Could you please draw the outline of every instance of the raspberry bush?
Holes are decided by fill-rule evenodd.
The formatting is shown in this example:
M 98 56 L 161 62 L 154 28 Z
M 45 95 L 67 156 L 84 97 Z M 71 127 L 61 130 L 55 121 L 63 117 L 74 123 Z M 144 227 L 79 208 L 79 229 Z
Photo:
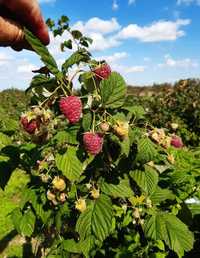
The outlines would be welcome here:
M 126 83 L 120 74 L 111 70 L 104 60 L 98 62 L 94 60 L 88 50 L 92 40 L 84 36 L 78 31 L 70 29 L 68 17 L 64 16 L 55 24 L 51 19 L 47 22 L 55 37 L 67 32 L 69 36 L 61 45 L 61 51 L 72 52 L 59 70 L 55 60 L 51 55 L 46 47 L 29 31 L 25 29 L 26 39 L 44 63 L 45 69 L 39 69 L 39 74 L 34 77 L 27 91 L 32 96 L 29 110 L 22 115 L 21 124 L 25 137 L 29 137 L 29 141 L 20 142 L 13 142 L 4 134 L 0 135 L 1 139 L 1 167 L 7 168 L 6 175 L 1 178 L 1 187 L 4 188 L 12 171 L 18 166 L 30 176 L 30 180 L 23 194 L 23 198 L 19 207 L 12 212 L 13 223 L 18 233 L 29 239 L 37 240 L 31 257 L 147 257 L 182 257 L 193 248 L 194 240 L 194 226 L 191 220 L 186 219 L 187 214 L 194 216 L 192 207 L 185 202 L 189 198 L 199 198 L 199 188 L 200 164 L 198 160 L 200 154 L 198 150 L 190 151 L 182 143 L 181 139 L 163 129 L 153 127 L 145 120 L 145 112 L 141 106 L 131 104 L 126 98 Z M 75 90 L 77 79 L 82 87 L 79 91 Z M 44 75 L 43 70 L 47 71 Z

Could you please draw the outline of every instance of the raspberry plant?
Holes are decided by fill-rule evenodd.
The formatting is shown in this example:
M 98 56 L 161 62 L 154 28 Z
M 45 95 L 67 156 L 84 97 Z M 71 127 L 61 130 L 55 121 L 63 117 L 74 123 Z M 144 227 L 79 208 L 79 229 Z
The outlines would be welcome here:
M 68 18 L 63 16 L 56 25 L 52 20 L 48 20 L 48 24 L 55 36 L 68 33 L 69 38 L 61 44 L 61 50 L 69 49 L 71 52 L 59 71 L 56 61 L 45 46 L 29 31 L 25 29 L 26 39 L 44 63 L 44 67 L 38 70 L 39 74 L 34 76 L 27 92 L 32 96 L 30 109 L 22 115 L 21 122 L 25 135 L 29 137 L 29 141 L 22 144 L 10 141 L 6 135 L 1 134 L 1 165 L 10 169 L 7 175 L 1 182 L 1 188 L 5 186 L 13 169 L 18 166 L 30 176 L 30 181 L 23 193 L 23 198 L 19 207 L 12 212 L 12 218 L 17 232 L 29 239 L 37 239 L 32 256 L 37 257 L 152 257 L 183 257 L 185 252 L 192 250 L 194 239 L 194 235 L 190 230 L 191 225 L 185 217 L 188 213 L 192 214 L 191 208 L 185 201 L 189 198 L 194 197 L 199 198 L 199 152 L 189 150 L 181 144 L 172 144 L 176 135 L 171 135 L 165 130 L 152 127 L 145 119 L 145 113 L 142 107 L 131 103 L 126 97 L 126 83 L 120 74 L 111 70 L 104 60 L 98 62 L 94 60 L 88 50 L 89 45 L 92 41 L 81 33 L 70 28 Z M 81 86 L 79 91 L 75 90 L 77 79 Z

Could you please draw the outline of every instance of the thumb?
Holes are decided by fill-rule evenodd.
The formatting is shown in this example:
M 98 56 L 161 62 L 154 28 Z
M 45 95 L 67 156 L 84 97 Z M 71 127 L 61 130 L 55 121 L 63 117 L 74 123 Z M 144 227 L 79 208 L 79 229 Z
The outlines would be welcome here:
M 0 46 L 13 46 L 23 44 L 24 40 L 24 36 L 23 29 L 18 23 L 10 19 L 6 18 L 4 18 L 0 16 Z

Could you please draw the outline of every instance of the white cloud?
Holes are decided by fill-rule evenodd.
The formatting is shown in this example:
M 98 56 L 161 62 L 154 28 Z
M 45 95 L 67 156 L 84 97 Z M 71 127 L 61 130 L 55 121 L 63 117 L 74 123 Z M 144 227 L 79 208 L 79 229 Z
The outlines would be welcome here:
M 176 39 L 185 35 L 185 32 L 180 28 L 183 26 L 189 25 L 191 21 L 188 19 L 179 19 L 175 21 L 165 21 L 163 20 L 155 22 L 148 26 L 144 26 L 142 27 L 136 24 L 130 24 L 126 27 L 124 28 L 118 33 L 117 38 L 122 39 L 134 38 L 139 40 L 143 42 L 152 42 L 167 41 L 171 41 L 176 40 Z
M 170 41 L 174 40 L 185 35 L 185 32 L 180 27 L 190 24 L 190 19 L 179 19 L 175 21 L 159 21 L 155 22 L 148 26 L 143 27 L 136 24 L 129 24 L 128 26 L 121 29 L 121 26 L 118 22 L 116 18 L 112 18 L 108 20 L 101 19 L 97 17 L 93 17 L 86 21 L 79 21 L 75 23 L 72 27 L 74 29 L 80 30 L 83 34 L 93 39 L 93 43 L 89 50 L 93 52 L 96 51 L 101 51 L 112 48 L 120 46 L 124 40 L 131 38 L 135 38 L 141 41 L 145 42 L 149 42 Z M 55 39 L 50 33 L 51 43 L 49 48 L 51 53 L 57 56 L 60 52 L 59 47 L 60 43 L 69 38 L 69 34 L 66 32 L 61 36 L 57 36 Z
M 8 48 L 3 48 L 0 52 L 0 90 L 12 87 L 22 88 L 24 89 L 28 87 L 31 80 L 33 76 L 32 70 L 41 66 L 40 62 L 36 62 L 38 63 L 37 67 L 33 62 L 34 57 L 35 59 L 35 54 L 29 51 L 15 52 L 12 50 Z
M 93 43 L 90 48 L 90 51 L 102 51 L 111 48 L 119 46 L 121 43 L 120 41 L 111 36 L 112 37 L 106 37 L 103 35 L 99 33 L 91 33 L 89 36 L 93 39 Z
M 112 8 L 114 11 L 119 9 L 119 4 L 118 6 L 117 0 L 113 0 L 112 7 Z
M 130 66 L 132 67 L 128 67 L 125 69 L 125 73 L 140 73 L 145 71 L 146 67 L 147 66 Z
M 128 53 L 126 52 L 117 52 L 112 55 L 104 56 L 96 57 L 97 60 L 102 61 L 100 60 L 105 60 L 107 63 L 112 64 L 125 58 L 128 57 Z
M 109 20 L 104 20 L 97 17 L 93 17 L 86 22 L 80 21 L 76 22 L 72 27 L 74 29 L 80 30 L 83 34 L 87 33 L 97 32 L 103 34 L 108 34 L 116 31 L 120 29 L 121 27 L 117 21 L 116 18 L 112 18 Z
M 135 3 L 137 1 L 135 0 L 129 0 L 128 3 L 128 5 L 131 5 Z
M 0 52 L 0 66 L 3 65 L 8 64 L 6 63 L 10 62 L 11 59 L 12 61 L 13 57 L 11 55 L 5 52 Z
M 115 18 L 111 18 L 110 20 L 104 20 L 97 17 L 94 17 L 89 19 L 89 20 L 85 22 L 81 21 L 76 22 L 73 26 L 72 24 L 72 29 L 80 30 L 83 34 L 84 35 L 92 38 L 93 42 L 89 50 L 93 52 L 94 51 L 101 51 L 115 47 L 119 46 L 121 43 L 121 41 L 114 37 L 113 33 L 120 30 L 121 27 Z M 51 43 L 49 49 L 52 54 L 57 55 L 60 53 L 60 48 L 59 50 L 60 43 L 69 38 L 69 34 L 66 32 L 61 36 L 56 36 L 58 37 L 54 38 L 51 32 L 50 35 L 50 39 Z
M 198 62 L 189 58 L 179 59 L 175 59 L 173 58 L 169 55 L 165 55 L 165 59 L 164 63 L 157 65 L 160 67 L 164 67 L 179 68 L 183 68 L 187 69 L 192 68 L 197 68 L 199 66 Z
M 20 73 L 31 73 L 32 70 L 37 69 L 37 66 L 36 66 L 32 64 L 27 62 L 26 64 L 22 64 L 17 67 L 17 72 Z
M 177 5 L 182 5 L 182 4 L 186 5 L 197 4 L 195 5 L 200 5 L 200 0 L 177 0 Z

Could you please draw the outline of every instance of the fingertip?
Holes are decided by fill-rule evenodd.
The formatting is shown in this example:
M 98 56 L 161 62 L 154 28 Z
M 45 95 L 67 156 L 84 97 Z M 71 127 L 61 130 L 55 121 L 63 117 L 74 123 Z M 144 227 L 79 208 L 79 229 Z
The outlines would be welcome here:
M 48 45 L 50 41 L 49 33 L 47 28 L 48 27 L 44 26 L 42 27 L 37 31 L 37 35 L 35 36 L 39 36 L 38 37 L 44 45 Z

